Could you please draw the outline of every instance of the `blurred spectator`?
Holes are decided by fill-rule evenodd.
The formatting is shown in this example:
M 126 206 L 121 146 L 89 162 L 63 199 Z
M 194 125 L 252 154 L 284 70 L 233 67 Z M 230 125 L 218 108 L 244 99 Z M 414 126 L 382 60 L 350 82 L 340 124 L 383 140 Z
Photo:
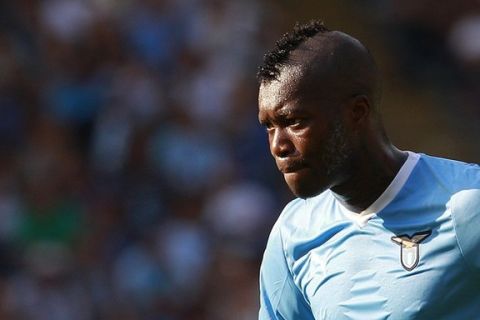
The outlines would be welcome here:
M 454 23 L 448 35 L 449 44 L 451 49 L 461 64 L 474 67 L 479 65 L 480 61 L 480 14 L 476 15 L 472 15 L 463 17 Z

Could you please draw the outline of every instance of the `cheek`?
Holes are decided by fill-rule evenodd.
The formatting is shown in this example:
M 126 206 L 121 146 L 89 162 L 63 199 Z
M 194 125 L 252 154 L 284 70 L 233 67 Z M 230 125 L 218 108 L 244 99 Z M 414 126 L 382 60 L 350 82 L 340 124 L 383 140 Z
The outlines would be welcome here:
M 296 136 L 294 143 L 300 153 L 305 157 L 312 158 L 316 158 L 320 156 L 324 149 L 325 141 L 325 134 L 322 132 L 315 132 L 313 129 L 308 131 L 304 132 L 304 134 Z

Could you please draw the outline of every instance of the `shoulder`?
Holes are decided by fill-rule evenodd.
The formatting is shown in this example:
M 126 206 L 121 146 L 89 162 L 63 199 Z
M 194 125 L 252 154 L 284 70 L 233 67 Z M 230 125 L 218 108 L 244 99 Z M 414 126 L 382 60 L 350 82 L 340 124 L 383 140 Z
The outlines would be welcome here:
M 451 212 L 454 223 L 457 240 L 461 251 L 467 261 L 468 264 L 476 270 L 480 271 L 480 257 L 477 252 L 480 252 L 480 232 L 479 228 L 480 224 L 480 187 L 476 188 L 461 190 L 454 194 L 451 198 L 447 206 L 450 207 Z
M 288 258 L 287 250 L 295 240 L 295 234 L 298 230 L 306 228 L 309 220 L 307 216 L 312 211 L 308 208 L 312 205 L 309 198 L 308 200 L 298 198 L 291 201 L 285 206 L 271 230 L 264 253 L 261 268 L 261 286 L 267 289 L 272 283 L 283 283 L 291 274 L 290 268 L 292 263 Z
M 284 252 L 284 237 L 285 229 L 289 230 L 289 226 L 299 213 L 301 213 L 304 209 L 305 204 L 305 200 L 299 199 L 298 198 L 289 202 L 284 208 L 272 228 L 269 236 L 264 254 L 263 260 L 263 264 L 265 264 L 269 261 L 274 261 L 277 266 L 281 264 L 287 266 L 286 264 Z M 284 271 L 287 269 L 286 267 Z
M 417 170 L 417 176 L 422 176 L 424 182 L 422 190 L 430 194 L 429 199 L 436 197 L 443 199 L 445 206 L 449 211 L 454 225 L 455 234 L 458 245 L 461 252 L 468 264 L 476 270 L 480 271 L 480 257 L 477 252 L 480 252 L 480 232 L 478 226 L 480 226 L 480 166 L 476 164 L 471 164 L 455 160 L 442 158 L 421 154 Z
M 480 166 L 453 160 L 424 156 L 426 159 L 437 172 L 444 185 L 449 191 L 449 196 L 446 207 L 450 210 L 454 225 L 456 238 L 461 252 L 469 265 L 480 272 L 480 257 L 477 252 L 480 252 L 480 233 L 479 229 L 480 223 Z
M 302 212 L 305 205 L 305 201 L 301 199 L 294 199 L 288 203 L 282 211 L 272 228 L 269 236 L 264 254 L 264 262 L 271 260 L 280 260 L 285 261 L 284 248 L 284 237 L 285 229 L 290 229 L 289 227 L 298 214 Z
M 292 201 L 285 207 L 271 231 L 263 257 L 262 263 L 260 269 L 260 304 L 259 319 L 312 319 L 310 311 L 306 302 L 294 282 L 291 273 L 285 254 L 284 247 L 284 238 L 282 232 L 286 223 L 288 224 L 289 217 L 302 208 L 303 204 L 303 200 L 297 199 Z
M 468 188 L 480 188 L 480 167 L 478 164 L 468 163 L 456 160 L 448 159 L 421 154 L 419 168 L 429 172 L 434 175 L 436 179 L 440 181 L 450 188 L 453 192 Z

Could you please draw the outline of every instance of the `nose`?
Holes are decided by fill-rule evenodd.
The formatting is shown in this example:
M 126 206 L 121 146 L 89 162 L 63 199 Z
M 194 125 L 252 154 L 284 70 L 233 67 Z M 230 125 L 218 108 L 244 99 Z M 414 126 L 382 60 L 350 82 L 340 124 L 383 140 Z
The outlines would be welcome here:
M 270 146 L 270 150 L 272 155 L 277 158 L 284 158 L 291 154 L 294 150 L 294 146 L 287 132 L 286 133 L 284 128 L 275 128 L 270 134 L 269 138 Z

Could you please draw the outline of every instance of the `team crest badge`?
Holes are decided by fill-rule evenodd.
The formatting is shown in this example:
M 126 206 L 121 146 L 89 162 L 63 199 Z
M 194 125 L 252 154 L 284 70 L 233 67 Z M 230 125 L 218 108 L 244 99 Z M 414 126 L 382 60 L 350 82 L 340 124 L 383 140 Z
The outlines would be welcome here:
M 401 263 L 405 270 L 411 271 L 418 265 L 420 257 L 419 250 L 419 244 L 431 235 L 432 231 L 430 230 L 419 232 L 410 237 L 407 235 L 394 236 L 390 239 L 394 242 L 400 245 L 400 257 Z

